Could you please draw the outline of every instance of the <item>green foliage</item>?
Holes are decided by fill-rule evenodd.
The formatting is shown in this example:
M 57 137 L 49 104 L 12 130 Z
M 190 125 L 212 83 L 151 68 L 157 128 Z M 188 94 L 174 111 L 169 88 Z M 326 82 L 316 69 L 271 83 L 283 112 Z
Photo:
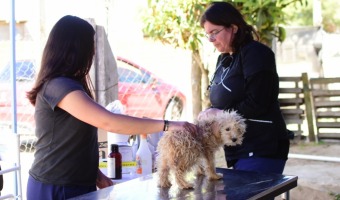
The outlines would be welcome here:
M 340 194 L 338 193 L 330 192 L 330 196 L 334 197 L 334 200 L 340 200 Z
M 181 48 L 193 50 L 198 50 L 201 44 L 201 40 L 204 34 L 199 22 L 200 17 L 211 0 L 148 0 L 148 5 L 149 7 L 143 15 L 143 19 L 145 26 L 143 30 L 144 34 L 156 40 Z M 258 32 L 262 41 L 270 46 L 271 42 L 273 38 L 278 38 L 279 41 L 283 41 L 286 35 L 283 27 L 286 23 L 284 8 L 292 4 L 298 3 L 302 6 L 307 5 L 307 0 L 234 0 L 229 2 L 235 5 L 242 13 L 248 23 L 253 25 Z
M 336 194 L 335 196 L 335 200 L 340 200 L 340 194 Z
M 313 0 L 307 0 L 308 2 L 308 4 L 304 5 L 298 2 L 293 3 L 286 7 L 283 11 L 285 13 L 285 17 L 287 21 L 287 25 L 290 26 L 312 26 L 313 24 Z
M 270 46 L 272 39 L 277 38 L 281 42 L 285 40 L 286 34 L 285 30 L 283 26 L 287 23 L 286 14 L 283 9 L 292 4 L 298 3 L 302 5 L 307 5 L 307 0 L 255 0 L 250 1 L 246 0 L 234 0 L 233 2 L 235 6 L 239 9 L 244 16 L 245 20 L 250 24 L 254 25 L 255 28 L 258 32 L 260 36 L 260 40 L 264 43 Z
M 286 16 L 287 21 L 287 25 L 294 26 L 312 26 L 313 24 L 313 0 L 307 0 L 308 2 L 307 6 L 302 5 L 299 3 L 295 3 L 291 4 L 285 8 L 284 7 L 284 12 Z M 339 0 L 321 0 L 321 7 L 322 5 L 321 11 L 323 20 L 322 21 L 322 25 L 325 31 L 330 32 L 334 32 L 340 29 L 340 14 L 338 11 L 340 8 Z
M 200 17 L 204 11 L 206 7 L 208 1 L 186 0 L 149 0 L 148 2 L 149 8 L 145 11 L 147 12 L 143 15 L 143 19 L 145 26 L 143 29 L 144 34 L 154 39 L 173 46 L 191 50 L 198 50 L 201 45 L 201 40 L 204 35 L 203 31 L 199 23 Z

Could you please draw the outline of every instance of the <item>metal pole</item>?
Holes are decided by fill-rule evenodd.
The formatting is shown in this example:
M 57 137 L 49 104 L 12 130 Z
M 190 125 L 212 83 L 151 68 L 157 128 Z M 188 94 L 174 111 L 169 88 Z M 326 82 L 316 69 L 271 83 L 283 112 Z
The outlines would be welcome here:
M 12 111 L 12 132 L 16 134 L 17 132 L 17 118 L 16 99 L 16 59 L 15 38 L 16 32 L 15 27 L 16 29 L 15 10 L 15 0 L 11 0 L 11 6 L 10 11 L 11 9 L 10 24 L 10 34 L 11 54 L 10 52 L 11 57 L 10 64 L 11 68 L 10 73 L 10 81 L 12 85 L 12 107 L 11 105 Z
M 10 11 L 11 9 L 10 24 L 10 35 L 11 51 L 10 56 L 11 54 L 11 59 L 10 64 L 11 68 L 10 73 L 11 77 L 10 80 L 12 84 L 12 130 L 13 134 L 17 134 L 17 121 L 16 92 L 16 50 L 15 46 L 16 40 L 16 30 L 15 9 L 15 0 L 11 0 L 11 5 Z M 14 183 L 15 193 L 17 197 L 21 199 L 21 194 L 22 196 L 21 189 L 21 181 L 17 179 L 21 179 L 20 174 L 20 170 L 19 168 L 19 173 L 15 173 L 15 179 Z M 20 161 L 19 159 L 19 163 L 15 163 L 18 165 L 19 164 L 20 166 Z M 17 148 L 19 148 L 19 144 L 18 143 Z M 20 189 L 20 193 L 19 195 L 19 191 Z

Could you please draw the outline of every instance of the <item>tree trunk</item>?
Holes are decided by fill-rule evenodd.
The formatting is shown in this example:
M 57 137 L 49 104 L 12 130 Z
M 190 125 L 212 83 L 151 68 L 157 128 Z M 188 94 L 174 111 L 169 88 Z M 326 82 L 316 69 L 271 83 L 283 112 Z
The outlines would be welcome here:
M 203 67 L 201 69 L 202 72 L 201 77 L 201 81 L 202 89 L 201 87 L 202 95 L 202 109 L 204 110 L 209 107 L 211 106 L 210 100 L 209 97 L 209 93 L 208 89 L 209 83 L 209 70 Z
M 202 98 L 201 85 L 201 74 L 202 74 L 200 65 L 200 61 L 199 50 L 198 52 L 197 50 L 192 52 L 192 69 L 191 77 L 192 97 L 192 101 L 193 115 L 193 119 L 196 119 L 197 116 L 202 109 L 202 103 L 201 96 Z

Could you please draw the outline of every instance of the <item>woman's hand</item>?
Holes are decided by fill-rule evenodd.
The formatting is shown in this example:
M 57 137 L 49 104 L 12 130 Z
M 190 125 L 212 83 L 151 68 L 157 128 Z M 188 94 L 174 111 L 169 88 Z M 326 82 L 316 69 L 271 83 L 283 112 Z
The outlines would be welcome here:
M 102 173 L 100 169 L 98 169 L 98 172 L 96 182 L 96 186 L 100 189 L 101 189 L 114 185 L 114 184 L 111 179 L 106 176 Z
M 189 132 L 193 135 L 196 135 L 198 133 L 198 129 L 196 125 L 188 122 L 182 121 L 169 121 L 169 126 L 168 131 L 181 130 L 185 129 L 185 130 Z

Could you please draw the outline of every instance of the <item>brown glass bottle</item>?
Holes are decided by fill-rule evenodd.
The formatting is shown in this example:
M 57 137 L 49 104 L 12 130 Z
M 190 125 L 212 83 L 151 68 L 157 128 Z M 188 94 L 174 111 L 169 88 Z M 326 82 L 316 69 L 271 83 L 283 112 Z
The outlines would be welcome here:
M 122 179 L 122 157 L 119 151 L 119 146 L 116 144 L 111 144 L 111 151 L 108 156 L 107 161 L 107 176 L 112 179 Z

